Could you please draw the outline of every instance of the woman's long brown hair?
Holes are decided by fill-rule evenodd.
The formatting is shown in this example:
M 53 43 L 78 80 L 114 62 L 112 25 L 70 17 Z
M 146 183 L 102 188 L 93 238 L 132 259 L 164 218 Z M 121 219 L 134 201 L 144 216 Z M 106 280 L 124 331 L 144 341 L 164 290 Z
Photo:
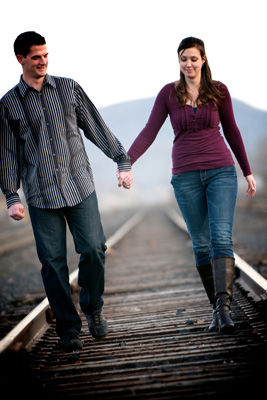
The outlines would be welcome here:
M 212 101 L 217 110 L 219 104 L 222 102 L 225 97 L 220 88 L 219 82 L 212 80 L 212 76 L 210 68 L 208 62 L 207 57 L 202 67 L 199 94 L 197 101 L 198 106 L 205 105 L 208 101 Z M 183 52 L 183 51 L 189 48 L 196 47 L 200 52 L 202 60 L 205 55 L 206 55 L 204 43 L 202 40 L 194 37 L 189 37 L 182 40 L 178 48 L 178 58 Z M 188 99 L 191 99 L 191 97 L 187 90 L 186 80 L 184 74 L 180 70 L 180 80 L 175 83 L 176 92 L 179 102 L 181 106 L 185 106 Z

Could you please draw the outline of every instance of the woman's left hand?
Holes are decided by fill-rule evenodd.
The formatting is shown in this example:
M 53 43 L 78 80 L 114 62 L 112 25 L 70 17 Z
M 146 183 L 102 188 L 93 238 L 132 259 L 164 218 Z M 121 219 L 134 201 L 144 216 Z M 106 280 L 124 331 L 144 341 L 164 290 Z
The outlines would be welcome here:
M 248 183 L 248 187 L 246 191 L 246 195 L 251 197 L 252 199 L 256 193 L 256 182 L 252 174 L 245 177 Z

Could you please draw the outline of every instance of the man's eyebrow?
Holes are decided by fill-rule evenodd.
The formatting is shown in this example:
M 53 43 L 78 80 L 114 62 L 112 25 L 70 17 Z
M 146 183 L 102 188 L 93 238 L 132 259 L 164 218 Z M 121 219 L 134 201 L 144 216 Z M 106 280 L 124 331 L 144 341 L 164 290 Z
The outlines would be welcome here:
M 31 58 L 38 58 L 42 57 L 42 55 L 32 55 Z M 47 54 L 43 55 L 44 57 L 48 56 L 49 53 L 45 53 Z

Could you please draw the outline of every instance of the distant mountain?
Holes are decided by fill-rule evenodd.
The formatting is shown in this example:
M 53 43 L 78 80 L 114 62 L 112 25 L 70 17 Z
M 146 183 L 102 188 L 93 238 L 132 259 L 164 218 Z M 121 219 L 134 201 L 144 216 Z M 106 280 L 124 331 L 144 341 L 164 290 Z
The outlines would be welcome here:
M 168 118 L 160 131 L 155 141 L 145 154 L 136 163 L 133 168 L 134 180 L 133 189 L 130 191 L 116 188 L 116 165 L 91 143 L 85 139 L 85 144 L 92 166 L 99 199 L 104 206 L 121 204 L 125 201 L 129 202 L 154 199 L 163 199 L 173 194 L 170 183 L 171 175 L 171 153 L 173 137 L 173 131 Z M 145 125 L 152 109 L 155 98 L 148 98 L 134 101 L 125 102 L 100 109 L 100 113 L 109 127 L 119 139 L 122 143 L 126 150 L 128 150 L 133 141 Z M 254 171 L 267 171 L 266 165 L 261 163 L 266 163 L 267 156 L 264 153 L 266 147 L 267 127 L 267 112 L 256 109 L 240 101 L 233 99 L 233 105 L 237 123 L 241 131 L 247 152 Z
M 266 146 L 267 130 L 267 112 L 252 107 L 240 101 L 233 99 L 233 106 L 237 124 L 241 132 L 249 158 L 251 156 L 257 155 L 261 145 L 264 143 L 264 146 Z

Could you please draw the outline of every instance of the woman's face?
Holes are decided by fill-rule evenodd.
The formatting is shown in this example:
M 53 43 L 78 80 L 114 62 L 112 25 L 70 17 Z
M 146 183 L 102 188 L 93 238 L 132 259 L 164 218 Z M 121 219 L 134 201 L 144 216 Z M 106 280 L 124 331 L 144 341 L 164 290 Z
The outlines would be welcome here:
M 180 52 L 179 56 L 179 60 L 180 68 L 183 73 L 184 74 L 186 79 L 192 79 L 200 78 L 201 76 L 201 71 L 203 63 L 205 62 L 206 57 L 205 55 L 202 59 L 199 48 L 193 47 Z

